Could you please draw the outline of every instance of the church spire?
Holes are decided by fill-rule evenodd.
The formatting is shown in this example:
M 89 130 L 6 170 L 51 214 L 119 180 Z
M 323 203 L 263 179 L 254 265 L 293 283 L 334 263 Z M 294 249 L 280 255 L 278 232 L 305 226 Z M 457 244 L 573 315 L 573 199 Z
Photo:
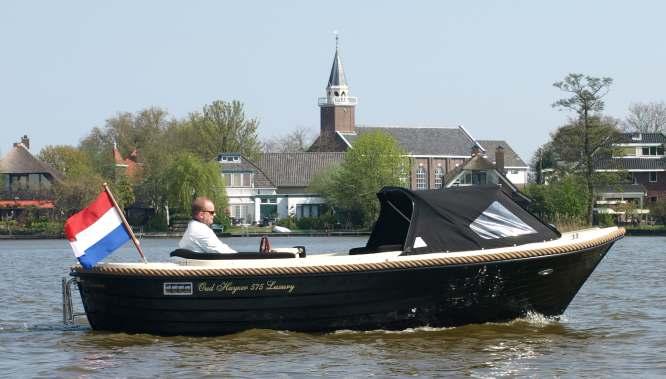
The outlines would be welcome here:
M 332 106 L 336 105 L 349 106 L 355 106 L 358 98 L 349 96 L 349 86 L 348 86 L 340 56 L 339 37 L 336 31 L 336 47 L 333 62 L 326 89 L 326 97 L 319 98 L 319 106 Z
M 335 31 L 336 37 L 336 47 L 331 70 L 326 88 L 326 97 L 319 97 L 318 104 L 320 108 L 320 136 L 310 149 L 312 151 L 344 151 L 347 146 L 336 139 L 337 133 L 355 133 L 355 107 L 357 103 L 357 98 L 351 96 L 340 57 L 339 37 Z
M 336 32 L 336 48 L 330 75 L 327 87 L 328 90 L 332 87 L 340 87 L 342 86 L 347 87 L 346 76 L 345 78 L 343 66 L 340 58 L 339 49 L 339 36 Z

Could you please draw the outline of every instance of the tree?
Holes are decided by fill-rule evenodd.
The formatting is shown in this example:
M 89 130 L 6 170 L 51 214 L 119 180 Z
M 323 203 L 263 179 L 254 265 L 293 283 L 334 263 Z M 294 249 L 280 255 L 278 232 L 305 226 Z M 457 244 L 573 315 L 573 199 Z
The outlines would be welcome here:
M 545 144 L 538 148 L 530 163 L 531 167 L 533 167 L 535 172 L 536 176 L 534 180 L 537 184 L 545 184 L 546 180 L 546 175 L 544 174 L 544 170 L 551 169 L 555 170 L 558 159 L 554 151 L 551 142 Z
M 602 121 L 598 114 L 605 108 L 603 99 L 607 94 L 612 83 L 612 78 L 598 78 L 576 74 L 570 74 L 563 79 L 565 80 L 552 84 L 572 96 L 555 101 L 552 106 L 556 108 L 565 109 L 575 112 L 576 118 L 571 122 L 558 130 L 553 137 L 553 142 L 560 158 L 573 164 L 575 170 L 581 172 L 586 184 L 587 192 L 587 219 L 591 225 L 593 218 L 594 184 L 594 156 L 602 146 L 610 146 L 612 135 L 604 134 L 610 130 Z
M 269 139 L 263 143 L 263 152 L 269 153 L 306 152 L 313 140 L 311 131 L 304 128 L 300 128 L 282 136 L 280 136 Z
M 311 186 L 314 191 L 323 195 L 332 206 L 339 210 L 355 213 L 358 217 L 357 222 L 362 225 L 369 226 L 377 218 L 379 210 L 379 203 L 375 194 L 384 186 L 400 186 L 402 169 L 407 165 L 406 152 L 401 149 L 393 137 L 383 132 L 362 133 L 355 142 L 352 149 L 347 152 L 341 165 L 317 178 Z
M 629 108 L 629 113 L 624 123 L 625 130 L 643 133 L 653 133 L 666 132 L 666 102 L 651 102 L 649 103 L 638 103 L 632 104 Z
M 158 179 L 166 193 L 166 199 L 170 206 L 178 208 L 183 212 L 189 212 L 191 203 L 194 198 L 200 196 L 205 196 L 211 199 L 219 210 L 227 207 L 227 201 L 219 166 L 215 161 L 204 161 L 190 153 L 181 153 L 170 163 L 164 172 L 162 177 Z
M 141 155 L 150 155 L 151 150 L 164 151 L 166 147 L 161 144 L 165 132 L 175 121 L 170 119 L 168 114 L 165 110 L 154 107 L 150 107 L 136 113 L 122 112 L 113 117 L 107 119 L 104 128 L 95 127 L 81 142 L 79 146 L 80 150 L 86 154 L 95 170 L 110 181 L 115 175 L 114 164 L 112 150 L 115 145 L 124 158 L 136 149 L 140 150 Z
M 88 160 L 86 154 L 75 147 L 63 145 L 53 146 L 49 145 L 44 147 L 39 154 L 39 159 L 47 163 L 63 174 L 63 180 L 54 183 L 53 188 L 56 206 L 63 214 L 67 215 L 83 208 L 97 196 L 101 190 L 101 184 L 105 181 L 94 169 Z
M 563 222 L 570 223 L 580 220 L 587 220 L 587 191 L 585 183 L 581 176 L 573 175 L 569 175 L 563 178 L 555 178 L 547 185 L 529 184 L 524 190 L 527 195 L 533 200 L 529 207 L 530 211 L 537 215 L 548 222 L 558 224 Z
M 67 216 L 72 214 L 76 211 L 83 209 L 88 204 L 96 198 L 102 189 L 103 177 L 93 173 L 89 175 L 83 175 L 79 177 L 69 177 L 62 181 L 54 184 L 55 203 L 56 207 L 61 210 L 62 214 Z
M 67 178 L 75 178 L 92 173 L 93 169 L 89 163 L 85 154 L 80 150 L 72 146 L 62 145 L 47 145 L 39 152 L 38 159 L 48 164 Z
M 661 199 L 658 201 L 649 204 L 650 216 L 654 218 L 656 222 L 663 225 L 666 224 L 666 199 Z
M 246 119 L 242 103 L 238 101 L 227 102 L 219 100 L 204 106 L 202 112 L 195 112 L 190 115 L 186 131 L 192 134 L 186 143 L 191 146 L 190 150 L 204 160 L 213 160 L 220 152 L 237 152 L 253 160 L 260 152 L 260 144 L 257 137 L 258 119 Z

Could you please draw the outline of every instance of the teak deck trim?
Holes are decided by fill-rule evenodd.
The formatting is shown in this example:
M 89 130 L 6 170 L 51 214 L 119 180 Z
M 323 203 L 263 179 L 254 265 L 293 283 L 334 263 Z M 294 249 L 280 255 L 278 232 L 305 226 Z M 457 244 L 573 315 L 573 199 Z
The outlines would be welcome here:
M 625 235 L 625 228 L 619 228 L 614 231 L 605 235 L 588 241 L 559 246 L 528 250 L 512 251 L 466 256 L 446 257 L 440 258 L 391 261 L 367 263 L 291 267 L 235 268 L 204 268 L 172 269 L 107 266 L 103 265 L 87 270 L 79 265 L 72 267 L 72 272 L 84 274 L 95 274 L 121 276 L 172 277 L 213 277 L 266 276 L 358 272 L 392 270 L 478 263 L 490 263 L 498 261 L 520 259 L 564 254 L 591 249 L 612 242 L 621 238 Z

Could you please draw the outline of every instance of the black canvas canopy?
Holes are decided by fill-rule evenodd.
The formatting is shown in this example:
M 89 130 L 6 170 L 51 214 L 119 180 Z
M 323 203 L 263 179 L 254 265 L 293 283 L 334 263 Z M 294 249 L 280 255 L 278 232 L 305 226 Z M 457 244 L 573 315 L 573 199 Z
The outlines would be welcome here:
M 379 217 L 363 252 L 383 251 L 387 245 L 398 246 L 407 254 L 466 251 L 510 246 L 556 239 L 560 237 L 560 233 L 554 228 L 546 224 L 517 204 L 497 186 L 472 186 L 424 191 L 413 191 L 396 187 L 386 187 L 377 194 L 381 205 Z

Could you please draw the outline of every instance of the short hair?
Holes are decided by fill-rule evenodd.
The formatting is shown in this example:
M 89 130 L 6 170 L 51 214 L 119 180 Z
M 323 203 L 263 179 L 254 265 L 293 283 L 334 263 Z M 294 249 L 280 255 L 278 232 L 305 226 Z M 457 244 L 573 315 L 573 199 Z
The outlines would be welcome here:
M 198 197 L 193 200 L 193 201 L 191 205 L 191 213 L 192 217 L 194 217 L 200 212 L 205 210 L 207 201 L 212 203 L 212 202 L 209 198 L 205 197 Z

